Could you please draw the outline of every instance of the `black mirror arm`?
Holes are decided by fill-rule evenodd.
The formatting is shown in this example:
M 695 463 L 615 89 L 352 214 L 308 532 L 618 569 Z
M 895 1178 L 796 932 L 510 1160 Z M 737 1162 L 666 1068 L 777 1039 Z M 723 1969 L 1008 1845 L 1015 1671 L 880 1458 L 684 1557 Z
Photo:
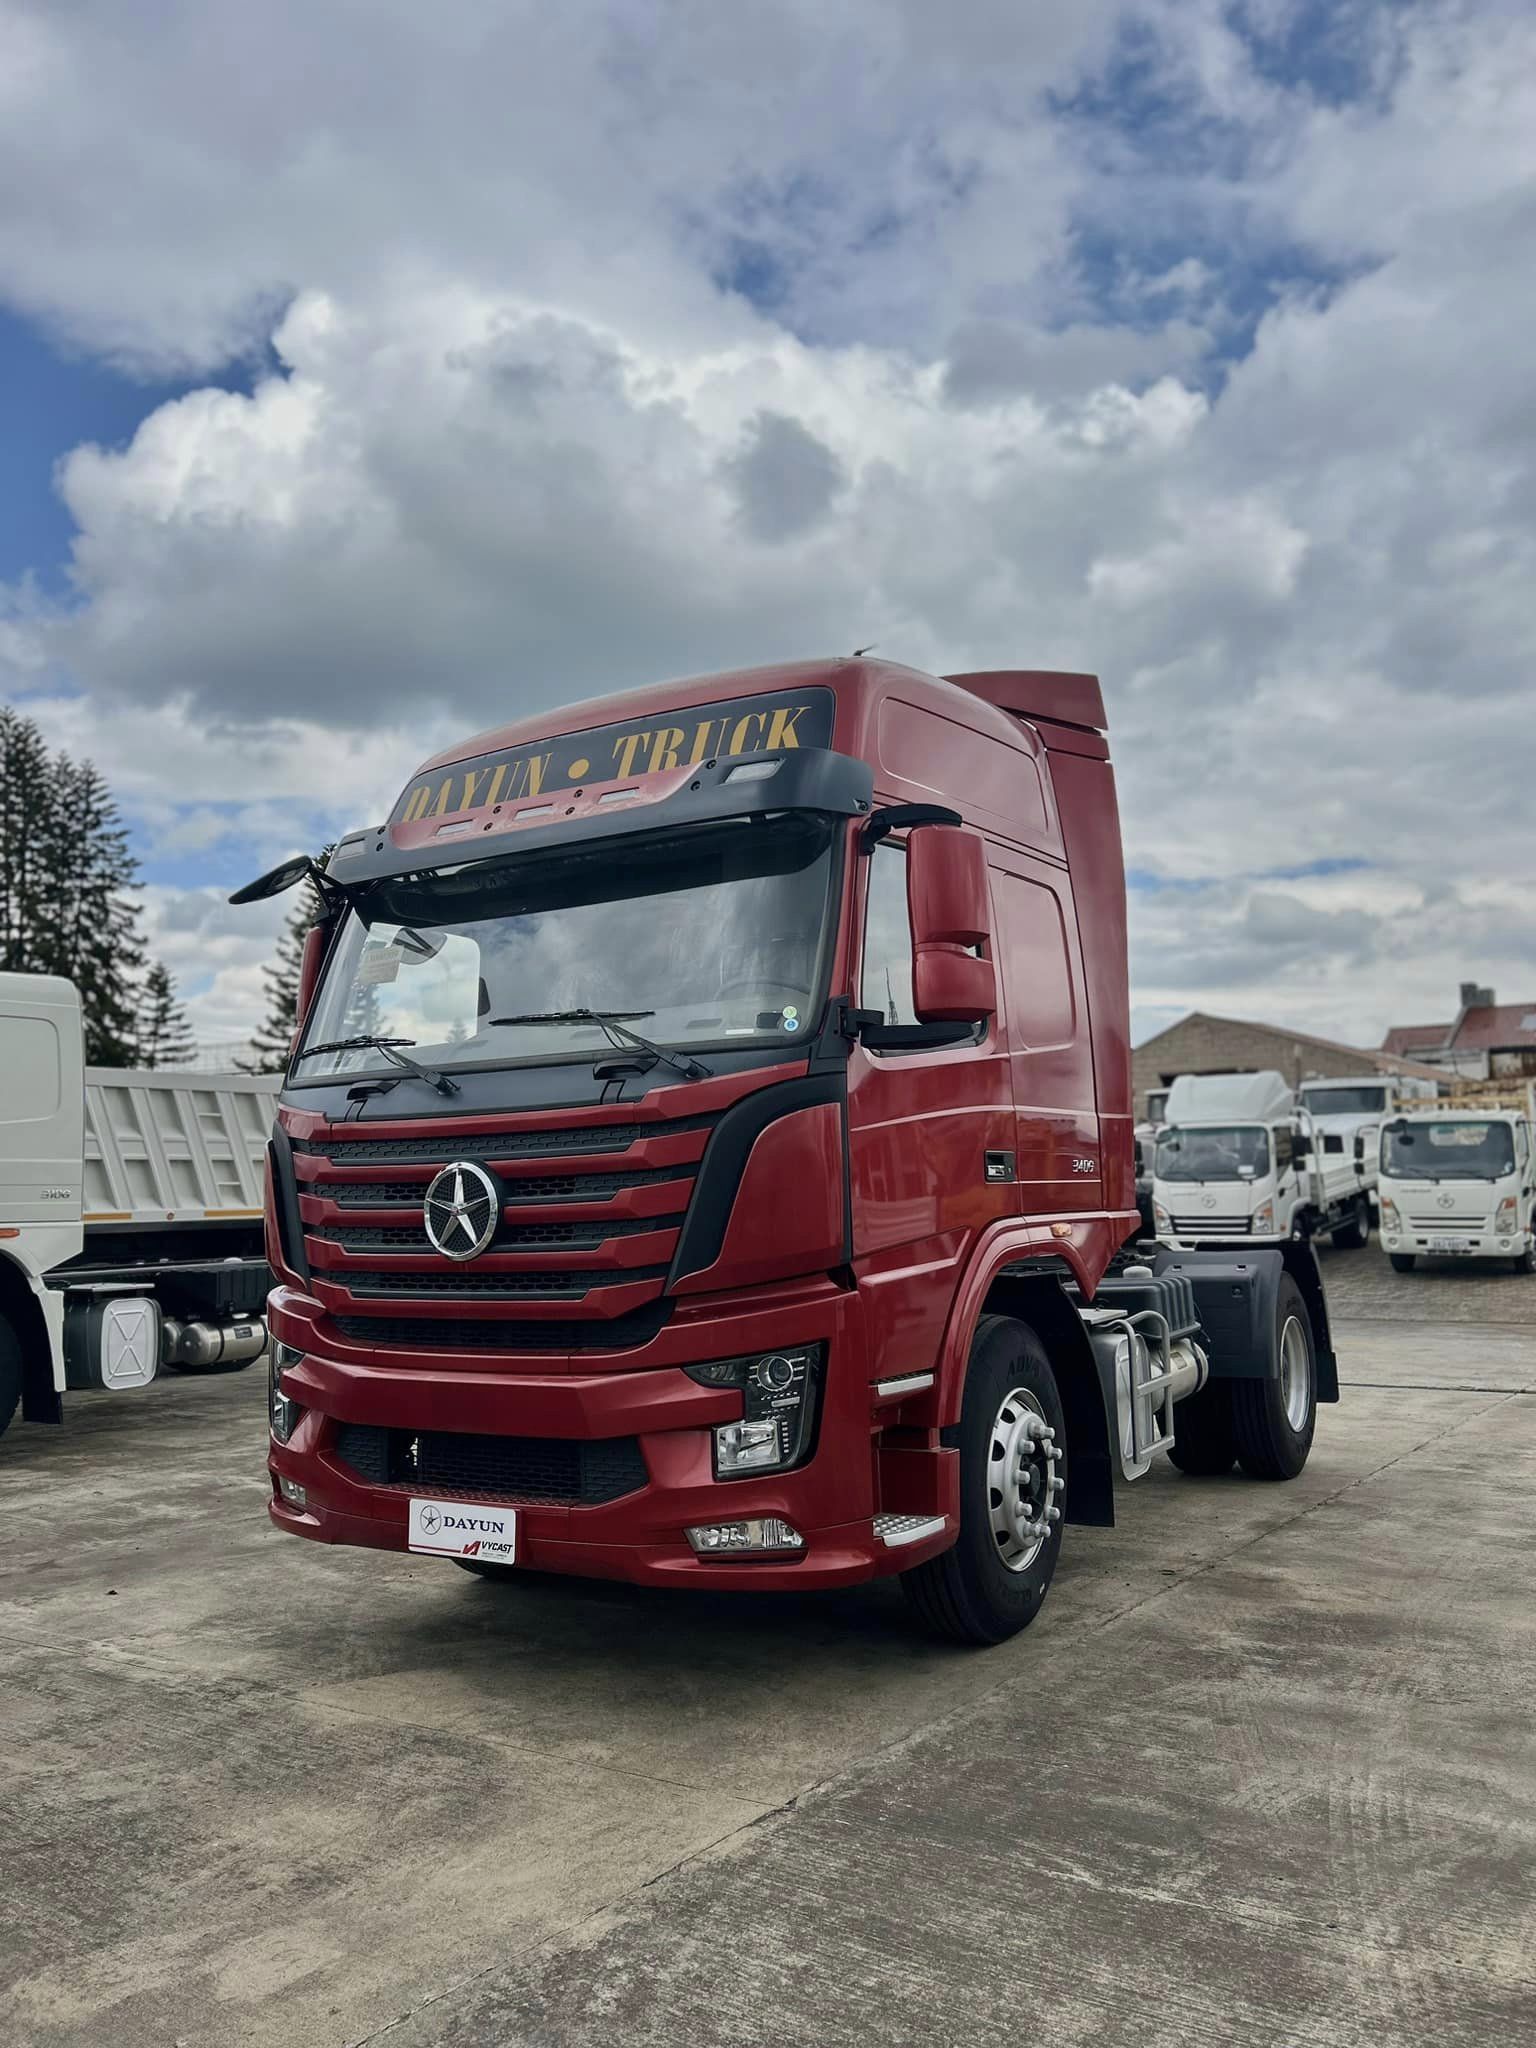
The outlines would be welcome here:
M 866 851 L 893 832 L 925 825 L 961 826 L 964 822 L 959 813 L 945 806 L 919 803 L 886 805 L 874 812 L 860 830 L 860 848 Z

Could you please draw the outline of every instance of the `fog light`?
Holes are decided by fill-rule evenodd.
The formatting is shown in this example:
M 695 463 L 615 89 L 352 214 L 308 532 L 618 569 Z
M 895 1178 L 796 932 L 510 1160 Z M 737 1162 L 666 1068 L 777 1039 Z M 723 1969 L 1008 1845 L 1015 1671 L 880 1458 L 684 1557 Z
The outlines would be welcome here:
M 697 1555 L 766 1553 L 802 1550 L 805 1540 L 794 1527 L 781 1518 L 771 1516 L 686 1528 L 686 1536 Z
M 307 1495 L 305 1487 L 284 1474 L 278 1476 L 279 1491 L 285 1504 L 301 1511 L 307 1507 Z
M 721 1479 L 792 1468 L 810 1455 L 824 1347 L 815 1345 L 696 1364 L 685 1368 L 690 1376 L 703 1384 L 738 1389 L 743 1396 L 741 1419 L 713 1428 L 714 1476 Z
M 287 1444 L 303 1412 L 302 1406 L 284 1391 L 280 1377 L 284 1368 L 299 1363 L 304 1353 L 274 1338 L 269 1345 L 269 1420 L 272 1436 L 279 1444 Z

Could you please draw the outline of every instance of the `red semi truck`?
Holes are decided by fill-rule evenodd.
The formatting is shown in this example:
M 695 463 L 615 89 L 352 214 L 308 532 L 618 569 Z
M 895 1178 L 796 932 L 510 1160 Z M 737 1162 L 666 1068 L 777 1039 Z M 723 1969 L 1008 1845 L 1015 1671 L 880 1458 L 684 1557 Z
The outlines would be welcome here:
M 1065 1523 L 1110 1524 L 1116 1487 L 1165 1455 L 1186 1472 L 1294 1477 L 1338 1383 L 1319 1274 L 1309 1248 L 1173 1248 L 1137 1242 L 1123 864 L 1101 689 L 1092 675 L 1015 671 L 940 677 L 857 657 L 729 672 L 598 702 L 475 737 L 418 770 L 385 825 L 344 837 L 325 864 L 286 862 L 233 900 L 311 882 L 323 911 L 305 946 L 298 1032 L 269 1159 L 271 1519 L 296 1536 L 442 1556 L 491 1578 L 528 1569 L 719 1589 L 828 1588 L 897 1573 L 928 1623 L 964 1641 L 997 1642 L 1034 1617 L 1054 1572 Z

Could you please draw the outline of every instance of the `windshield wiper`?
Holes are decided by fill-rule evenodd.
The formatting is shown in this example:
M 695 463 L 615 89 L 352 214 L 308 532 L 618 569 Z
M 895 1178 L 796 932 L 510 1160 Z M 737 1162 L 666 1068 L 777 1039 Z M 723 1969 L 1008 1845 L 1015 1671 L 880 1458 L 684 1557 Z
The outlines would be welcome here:
M 640 1033 L 630 1030 L 623 1020 L 654 1015 L 652 1009 L 613 1013 L 582 1007 L 563 1011 L 519 1014 L 487 1019 L 490 1026 L 567 1023 L 588 1023 L 597 1025 L 619 1050 L 639 1049 L 651 1055 L 653 1060 L 664 1062 L 689 1079 L 706 1078 L 712 1070 L 690 1056 L 678 1055 L 668 1051 Z
M 319 1043 L 303 1048 L 294 1058 L 294 1064 L 309 1057 L 352 1050 L 375 1049 L 382 1053 L 387 1061 L 421 1079 L 445 1096 L 459 1092 L 458 1084 L 442 1072 L 411 1059 L 398 1048 L 416 1044 L 414 1039 L 363 1034 Z

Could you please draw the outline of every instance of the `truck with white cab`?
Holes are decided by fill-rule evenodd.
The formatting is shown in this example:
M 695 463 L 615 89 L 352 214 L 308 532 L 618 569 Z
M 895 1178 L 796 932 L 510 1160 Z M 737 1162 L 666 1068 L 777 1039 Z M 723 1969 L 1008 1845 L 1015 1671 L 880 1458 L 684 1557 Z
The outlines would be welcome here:
M 0 1433 L 20 1411 L 26 1421 L 60 1422 L 66 1389 L 127 1391 L 146 1386 L 164 1364 L 183 1371 L 229 1370 L 250 1364 L 265 1350 L 264 1300 L 270 1283 L 261 1223 L 266 1148 L 277 1077 L 165 1070 L 137 1071 L 85 1067 L 79 993 L 65 978 L 0 972 Z
M 1370 1226 L 1369 1189 L 1371 1177 L 1361 1133 L 1331 1146 L 1278 1071 L 1241 1074 L 1179 1076 L 1170 1089 L 1165 1122 L 1157 1136 L 1153 1172 L 1154 1225 L 1159 1238 L 1176 1243 L 1306 1239 L 1327 1234 L 1338 1249 L 1358 1249 L 1366 1243 Z
M 1517 1272 L 1536 1272 L 1536 1237 L 1532 1216 L 1536 1203 L 1536 1163 L 1531 1122 L 1526 1114 L 1511 1109 L 1457 1113 L 1423 1112 L 1389 1118 L 1381 1128 L 1378 1192 L 1381 1215 L 1381 1243 L 1395 1271 L 1410 1272 L 1421 1257 L 1511 1262 Z

